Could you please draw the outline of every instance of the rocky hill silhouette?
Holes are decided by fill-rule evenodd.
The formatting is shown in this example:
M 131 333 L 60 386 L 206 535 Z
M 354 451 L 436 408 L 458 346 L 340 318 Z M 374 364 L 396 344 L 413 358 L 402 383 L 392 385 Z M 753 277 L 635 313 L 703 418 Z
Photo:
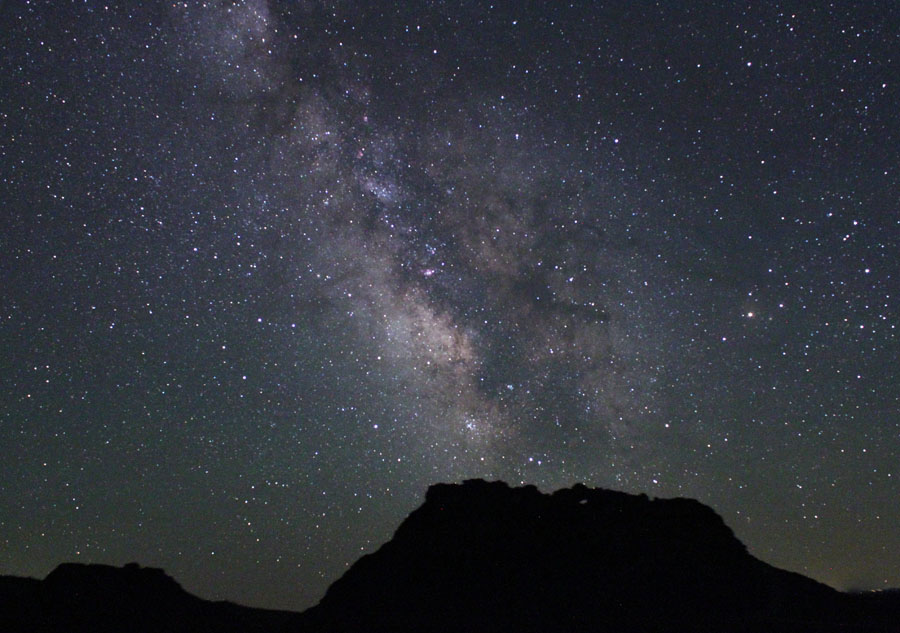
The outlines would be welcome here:
M 692 499 L 656 499 L 578 485 L 546 495 L 531 486 L 512 488 L 505 484 L 472 480 L 460 485 L 434 485 L 428 491 L 425 504 L 405 519 L 392 540 L 375 553 L 363 557 L 332 585 L 319 605 L 304 614 L 313 628 L 328 631 L 534 631 L 680 631 L 766 631 L 900 631 L 900 603 L 843 594 L 803 576 L 775 568 L 754 558 L 713 510 Z
M 900 596 L 895 592 L 855 595 L 842 593 L 800 575 L 777 569 L 751 556 L 714 511 L 692 499 L 656 499 L 578 485 L 546 495 L 531 486 L 513 488 L 504 483 L 471 480 L 459 485 L 439 484 L 428 489 L 425 502 L 401 524 L 391 541 L 354 564 L 328 591 L 318 606 L 300 614 L 252 609 L 228 603 L 204 601 L 185 592 L 161 571 L 128 564 L 125 568 L 64 564 L 43 580 L 0 577 L 0 631 L 269 631 L 373 633 L 437 632 L 761 632 L 832 632 L 883 633 L 900 631 Z
M 206 601 L 190 594 L 160 569 L 141 567 L 134 562 L 120 568 L 105 565 L 66 563 L 57 567 L 42 581 L 28 578 L 0 577 L 0 633 L 110 633 L 283 632 L 299 630 L 299 614 L 250 608 L 227 602 Z

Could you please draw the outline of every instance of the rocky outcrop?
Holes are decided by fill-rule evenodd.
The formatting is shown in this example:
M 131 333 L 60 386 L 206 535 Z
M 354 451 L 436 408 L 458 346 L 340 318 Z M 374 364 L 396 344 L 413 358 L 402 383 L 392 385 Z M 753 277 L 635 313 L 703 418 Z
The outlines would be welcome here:
M 882 615 L 854 613 L 848 596 L 802 576 L 776 569 L 752 557 L 713 510 L 691 499 L 652 500 L 648 497 L 580 486 L 544 495 L 533 487 L 512 488 L 505 484 L 473 480 L 460 485 L 435 485 L 428 490 L 425 503 L 404 521 L 391 541 L 376 552 L 361 559 L 329 589 L 321 604 L 305 614 L 311 627 L 329 631 L 517 631 L 636 631 L 886 631 Z
M 89 633 L 161 633 L 230 632 L 297 631 L 299 614 L 247 608 L 230 603 L 205 601 L 184 591 L 179 584 L 159 569 L 141 567 L 134 563 L 119 567 L 65 563 L 56 568 L 42 581 L 25 578 L 0 577 L 0 631 L 7 633 Z

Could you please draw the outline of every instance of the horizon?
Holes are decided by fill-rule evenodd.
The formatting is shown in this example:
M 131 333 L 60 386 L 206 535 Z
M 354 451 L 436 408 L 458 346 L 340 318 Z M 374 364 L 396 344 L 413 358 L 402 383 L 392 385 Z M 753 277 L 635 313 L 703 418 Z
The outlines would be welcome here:
M 425 495 L 426 500 L 414 510 L 420 510 L 426 506 L 433 490 L 436 494 L 447 488 L 468 488 L 470 495 L 475 494 L 476 488 L 479 494 L 484 494 L 490 488 L 492 494 L 496 494 L 496 485 L 501 485 L 510 493 L 518 491 L 523 492 L 530 489 L 536 492 L 538 497 L 550 500 L 560 497 L 558 493 L 575 491 L 580 488 L 585 494 L 598 493 L 613 493 L 634 500 L 643 500 L 647 503 L 684 500 L 691 501 L 695 500 L 683 497 L 651 497 L 643 493 L 629 493 L 606 488 L 592 488 L 579 483 L 569 487 L 545 492 L 530 484 L 513 485 L 501 480 L 468 479 L 460 482 L 441 482 L 429 485 Z M 191 595 L 197 595 L 184 588 L 177 578 L 172 577 L 165 569 L 143 565 L 139 562 L 133 561 L 120 565 L 111 565 L 103 563 L 90 563 L 79 561 L 60 562 L 50 573 L 56 572 L 62 567 L 97 567 L 120 571 L 133 570 L 137 571 L 160 572 L 167 578 L 174 581 L 177 586 Z M 900 586 L 878 589 L 855 589 L 837 590 L 848 595 L 857 595 L 885 593 L 900 593 Z M 723 524 L 733 537 L 744 549 L 748 556 L 754 556 L 734 534 L 732 529 L 723 520 Z M 713 509 L 701 504 L 701 507 L 712 510 L 715 517 L 721 521 L 722 517 Z M 412 513 L 401 522 L 406 524 L 412 517 Z M 304 611 L 289 611 L 300 615 Z M 240 605 L 255 608 L 260 608 L 253 605 Z M 374 552 L 382 550 L 380 545 Z M 20 577 L 24 579 L 33 579 L 30 577 Z M 390 540 L 397 539 L 395 534 Z M 706 526 L 697 525 L 698 529 Z M 230 600 L 224 601 L 238 604 Z M 617 497 L 620 503 L 622 497 Z M 437 503 L 432 499 L 431 504 Z M 42 577 L 34 580 L 43 580 Z M 309 607 L 317 606 L 318 603 Z

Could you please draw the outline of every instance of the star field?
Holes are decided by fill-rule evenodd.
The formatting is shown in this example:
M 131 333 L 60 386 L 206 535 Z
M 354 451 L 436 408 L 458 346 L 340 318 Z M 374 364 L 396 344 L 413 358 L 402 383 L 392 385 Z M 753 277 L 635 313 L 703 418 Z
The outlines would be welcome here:
M 0 4 L 0 371 L 0 573 L 42 577 L 63 560 L 160 566 L 198 596 L 298 610 L 313 605 L 352 562 L 384 543 L 431 483 L 481 477 L 554 489 L 578 482 L 659 496 L 692 496 L 716 509 L 755 556 L 846 590 L 900 586 L 900 388 L 898 384 L 900 203 L 900 13 L 892 3 L 739 6 L 732 3 L 488 3 L 223 0 L 175 3 L 15 2 Z

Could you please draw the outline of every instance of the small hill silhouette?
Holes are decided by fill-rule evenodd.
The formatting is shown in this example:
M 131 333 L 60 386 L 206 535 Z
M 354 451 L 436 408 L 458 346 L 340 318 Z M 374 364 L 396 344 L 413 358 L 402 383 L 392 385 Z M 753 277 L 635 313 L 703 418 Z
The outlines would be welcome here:
M 459 485 L 439 484 L 428 489 L 425 503 L 403 522 L 390 542 L 360 560 L 332 585 L 319 605 L 301 614 L 253 609 L 223 602 L 209 602 L 190 595 L 161 571 L 132 564 L 119 568 L 97 565 L 62 564 L 43 581 L 0 576 L 0 631 L 130 631 L 279 631 L 335 633 L 541 632 L 822 632 L 884 633 L 900 630 L 900 594 L 893 592 L 855 595 L 842 593 L 800 575 L 780 570 L 753 558 L 714 511 L 690 499 L 661 500 L 578 485 L 546 495 L 531 486 L 513 488 L 504 483 L 471 480 Z
M 141 567 L 134 562 L 120 568 L 105 565 L 65 563 L 57 567 L 42 581 L 26 578 L 0 577 L 0 631 L 7 633 L 21 632 L 44 633 L 70 632 L 75 633 L 161 633 L 298 631 L 299 614 L 243 607 L 232 603 L 206 601 L 188 593 L 175 581 L 159 569 Z

